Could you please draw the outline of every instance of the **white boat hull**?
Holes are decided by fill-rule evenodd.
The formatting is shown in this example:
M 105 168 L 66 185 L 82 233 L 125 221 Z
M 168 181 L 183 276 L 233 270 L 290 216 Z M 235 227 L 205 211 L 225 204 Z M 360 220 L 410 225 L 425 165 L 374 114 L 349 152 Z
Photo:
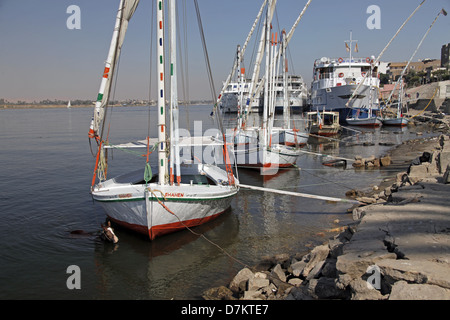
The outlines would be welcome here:
M 141 184 L 133 184 L 131 179 L 127 183 L 121 178 L 108 180 L 96 186 L 92 192 L 94 200 L 100 203 L 112 221 L 126 228 L 146 235 L 152 240 L 160 236 L 190 227 L 200 225 L 215 218 L 225 211 L 230 207 L 232 197 L 239 191 L 236 187 L 220 182 L 227 181 L 227 176 L 225 171 L 213 166 L 195 164 L 186 170 L 188 174 L 202 174 L 219 183 L 215 184 L 203 184 L 183 183 L 179 185 L 161 185 L 157 183 Z
M 300 149 L 278 144 L 276 144 L 269 148 L 265 149 L 259 146 L 243 145 L 237 146 L 234 152 L 237 166 L 245 168 L 261 168 L 265 170 L 266 174 L 272 169 L 276 172 L 272 173 L 275 174 L 278 169 L 283 168 L 287 168 L 295 166 L 300 153 Z
M 382 121 L 383 125 L 390 126 L 405 126 L 409 123 L 408 119 L 401 117 L 398 118 L 386 118 L 382 119 Z
M 277 131 L 278 135 L 279 143 L 282 144 L 289 146 L 295 146 L 302 147 L 306 146 L 309 137 L 308 133 L 303 133 L 296 129 L 281 129 Z M 276 134 L 274 131 L 274 136 Z M 275 131 L 276 129 L 273 130 Z
M 348 125 L 357 126 L 374 127 L 378 127 L 382 125 L 382 124 L 381 120 L 377 117 L 370 117 L 368 118 L 347 118 L 346 121 Z

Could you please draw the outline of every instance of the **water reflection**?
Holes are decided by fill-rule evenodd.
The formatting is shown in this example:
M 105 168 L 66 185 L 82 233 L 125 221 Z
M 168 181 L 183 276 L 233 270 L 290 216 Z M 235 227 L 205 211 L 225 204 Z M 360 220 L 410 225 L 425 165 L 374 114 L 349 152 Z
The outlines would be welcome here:
M 198 227 L 192 228 L 193 232 L 185 230 L 164 236 L 151 241 L 144 237 L 139 236 L 124 229 L 115 229 L 120 241 L 117 245 L 101 242 L 97 243 L 95 250 L 95 260 L 97 279 L 97 288 L 102 299 L 117 295 L 121 298 L 130 299 L 166 299 L 170 297 L 180 299 L 187 299 L 198 293 L 194 290 L 190 284 L 196 278 L 201 276 L 201 272 L 212 272 L 203 269 L 209 269 L 213 265 L 224 259 L 224 254 L 216 245 L 226 251 L 231 250 L 239 232 L 239 222 L 233 211 L 229 210 L 216 219 Z M 233 272 L 227 269 L 233 264 L 224 264 L 212 273 Z M 120 291 L 126 282 L 135 289 L 131 291 Z M 136 287 L 141 287 L 142 291 L 136 290 Z M 202 235 L 211 241 L 205 240 Z

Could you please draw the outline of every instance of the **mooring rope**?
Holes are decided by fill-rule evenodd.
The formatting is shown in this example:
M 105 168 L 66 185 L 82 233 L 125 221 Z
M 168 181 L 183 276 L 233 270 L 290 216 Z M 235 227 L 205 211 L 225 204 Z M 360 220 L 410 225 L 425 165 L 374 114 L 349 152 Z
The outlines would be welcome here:
M 250 269 L 252 268 L 246 264 L 229 253 L 223 248 L 222 247 L 206 237 L 204 234 L 201 234 L 196 232 L 189 227 L 171 210 L 161 201 L 159 199 L 153 192 L 153 191 L 149 189 L 149 190 L 156 199 L 159 204 L 168 212 L 177 218 L 180 224 L 182 225 L 193 234 L 197 236 L 201 237 L 212 245 L 216 247 L 220 250 L 230 258 L 236 262 Z
M 203 234 L 198 233 L 193 230 L 189 227 L 171 210 L 163 203 L 159 200 L 157 196 L 154 194 L 152 190 L 148 189 L 156 199 L 161 206 L 168 212 L 177 218 L 180 223 L 189 231 L 193 234 L 202 238 L 212 245 L 219 249 L 221 251 L 231 259 L 233 260 L 244 267 L 249 269 L 255 272 L 257 271 L 255 267 L 250 266 L 244 262 L 237 258 L 232 255 L 219 245 L 213 241 L 209 239 Z M 289 286 L 294 287 L 295 285 L 282 280 L 270 274 L 267 274 L 267 277 L 272 280 L 276 280 L 281 282 Z

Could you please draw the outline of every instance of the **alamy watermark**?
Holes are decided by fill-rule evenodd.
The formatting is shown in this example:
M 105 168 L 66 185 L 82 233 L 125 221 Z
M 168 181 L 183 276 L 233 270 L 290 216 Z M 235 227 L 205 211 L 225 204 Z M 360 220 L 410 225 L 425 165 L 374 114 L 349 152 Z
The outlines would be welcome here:
M 366 13 L 370 15 L 366 21 L 366 25 L 369 30 L 380 29 L 381 29 L 381 10 L 379 6 L 377 5 L 371 5 L 367 8 Z
M 79 6 L 75 5 L 71 5 L 67 7 L 66 13 L 71 15 L 67 18 L 66 23 L 66 25 L 69 30 L 72 30 L 77 29 L 77 30 L 81 29 L 81 10 Z
M 79 266 L 75 265 L 71 265 L 67 267 L 66 272 L 68 274 L 72 274 L 67 278 L 66 282 L 66 285 L 69 290 L 80 289 L 81 289 L 81 270 Z
M 66 8 L 66 13 L 71 15 L 66 19 L 66 25 L 69 30 L 75 30 L 73 29 L 80 30 L 81 28 L 81 8 L 77 5 L 71 5 Z M 366 25 L 369 30 L 381 29 L 381 8 L 377 5 L 371 5 L 367 7 L 366 13 L 371 15 L 366 19 Z
M 381 288 L 381 272 L 379 267 L 375 265 L 372 265 L 367 268 L 366 273 L 366 274 L 370 274 L 366 281 L 367 288 L 380 290 Z

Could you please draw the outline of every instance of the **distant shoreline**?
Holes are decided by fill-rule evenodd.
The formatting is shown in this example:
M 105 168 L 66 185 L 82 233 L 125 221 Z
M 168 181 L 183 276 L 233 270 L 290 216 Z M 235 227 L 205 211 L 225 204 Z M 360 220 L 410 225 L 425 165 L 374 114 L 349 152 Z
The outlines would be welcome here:
M 14 104 L 7 104 L 3 105 L 0 105 L 0 110 L 3 109 L 48 109 L 55 108 L 53 109 L 62 108 L 67 108 L 67 105 L 50 105 L 28 104 L 18 105 Z M 134 107 L 145 107 L 149 105 L 109 105 L 112 107 L 121 107 L 125 108 Z M 94 107 L 93 103 L 92 105 L 73 105 L 69 108 L 94 108 Z M 195 104 L 191 104 L 188 106 L 212 105 L 208 103 L 196 103 Z M 155 107 L 155 105 L 151 105 L 150 107 Z M 180 104 L 180 107 L 185 106 Z
M 2 105 L 1 104 L 0 109 L 40 109 L 59 108 L 67 108 L 67 105 L 47 105 L 29 104 L 19 105 L 5 104 L 7 105 Z M 93 107 L 93 105 L 74 105 L 70 107 L 73 108 L 80 108 Z

